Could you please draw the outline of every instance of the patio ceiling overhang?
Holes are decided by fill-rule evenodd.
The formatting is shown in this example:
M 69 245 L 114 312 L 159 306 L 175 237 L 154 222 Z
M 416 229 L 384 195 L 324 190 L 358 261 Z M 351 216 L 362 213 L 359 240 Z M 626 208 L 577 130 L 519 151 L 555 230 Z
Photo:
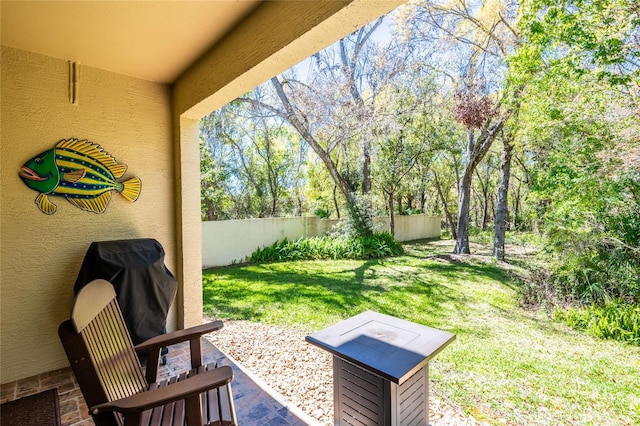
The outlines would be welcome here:
M 174 112 L 185 118 L 199 119 L 274 76 L 284 71 L 343 37 L 403 4 L 407 0 L 341 0 L 326 1 L 265 1 L 189 68 L 176 80 L 173 87 L 174 101 Z
M 160 83 L 172 83 L 192 64 L 231 30 L 245 17 L 261 4 L 261 0 L 225 1 L 19 1 L 4 0 L 0 2 L 1 10 L 1 39 L 3 45 L 81 63 L 81 64 Z

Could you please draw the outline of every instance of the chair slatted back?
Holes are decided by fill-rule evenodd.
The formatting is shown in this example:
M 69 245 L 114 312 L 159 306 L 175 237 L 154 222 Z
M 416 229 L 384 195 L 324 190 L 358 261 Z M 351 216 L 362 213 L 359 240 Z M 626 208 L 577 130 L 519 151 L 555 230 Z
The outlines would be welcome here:
M 95 280 L 83 287 L 77 295 L 72 312 L 71 319 L 86 348 L 103 390 L 109 401 L 126 397 L 147 390 L 148 386 L 116 299 L 116 295 L 111 284 L 104 280 Z

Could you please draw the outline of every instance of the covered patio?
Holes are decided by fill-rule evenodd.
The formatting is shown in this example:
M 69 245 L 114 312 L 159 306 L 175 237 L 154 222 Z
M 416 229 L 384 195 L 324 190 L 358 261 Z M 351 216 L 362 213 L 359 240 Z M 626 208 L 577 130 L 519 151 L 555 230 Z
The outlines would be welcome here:
M 0 192 L 1 196 L 0 292 L 1 324 L 0 334 L 2 402 L 58 386 L 68 425 L 83 421 L 71 415 L 81 403 L 68 376 L 68 362 L 57 336 L 57 326 L 69 317 L 73 296 L 73 286 L 85 252 L 92 242 L 137 238 L 156 238 L 166 250 L 166 264 L 178 279 L 178 291 L 168 316 L 169 331 L 203 323 L 199 150 L 199 122 L 200 118 L 374 19 L 391 11 L 405 1 L 255 1 L 233 2 L 221 1 L 81 2 L 66 1 L 44 2 L 2 1 L 1 118 Z M 116 193 L 101 214 L 84 211 L 61 197 L 52 197 L 56 213 L 45 215 L 39 194 L 22 183 L 18 173 L 28 159 L 71 137 L 96 143 L 128 167 L 125 177 L 136 176 L 142 181 L 140 197 L 131 204 Z M 259 386 L 237 384 L 238 416 L 246 419 L 257 405 Z M 265 398 L 284 421 L 303 422 L 270 396 Z M 269 419 L 269 408 L 261 419 Z

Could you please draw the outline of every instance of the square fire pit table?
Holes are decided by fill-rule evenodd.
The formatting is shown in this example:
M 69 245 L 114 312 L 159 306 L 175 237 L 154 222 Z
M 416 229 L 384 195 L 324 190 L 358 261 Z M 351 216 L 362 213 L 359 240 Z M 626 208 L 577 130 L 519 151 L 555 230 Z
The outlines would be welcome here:
M 455 339 L 455 335 L 450 333 L 371 311 L 367 311 L 306 337 L 306 341 L 333 354 L 334 400 L 334 425 L 357 425 L 428 426 L 428 362 L 445 347 Z

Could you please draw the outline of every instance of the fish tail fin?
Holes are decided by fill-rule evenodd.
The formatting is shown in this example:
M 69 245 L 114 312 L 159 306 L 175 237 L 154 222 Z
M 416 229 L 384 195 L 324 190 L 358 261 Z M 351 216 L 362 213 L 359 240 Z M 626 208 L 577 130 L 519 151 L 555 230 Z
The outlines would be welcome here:
M 123 182 L 122 183 L 123 187 L 120 192 L 123 197 L 127 200 L 131 202 L 135 202 L 138 198 L 140 194 L 141 190 L 141 180 L 136 176 L 135 176 Z

